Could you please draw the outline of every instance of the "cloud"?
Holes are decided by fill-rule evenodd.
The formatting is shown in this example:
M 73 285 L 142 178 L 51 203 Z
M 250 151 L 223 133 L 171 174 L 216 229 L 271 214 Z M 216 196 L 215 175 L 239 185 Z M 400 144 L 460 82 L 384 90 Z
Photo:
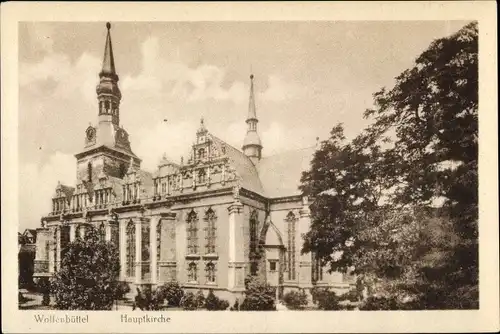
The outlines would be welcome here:
M 138 136 L 141 139 L 135 144 L 133 148 L 136 154 L 143 160 L 140 168 L 150 171 L 155 171 L 162 156 L 165 153 L 169 159 L 176 162 L 180 162 L 181 155 L 187 160 L 192 144 L 195 138 L 196 129 L 198 124 L 191 122 L 183 122 L 167 123 L 161 122 L 152 128 L 139 131 Z
M 195 68 L 192 68 L 180 62 L 162 58 L 160 54 L 160 46 L 158 38 L 152 37 L 143 42 L 141 49 L 142 59 L 142 70 L 137 76 L 124 76 L 122 88 L 125 94 L 137 92 L 141 92 L 150 97 L 154 97 L 167 96 L 173 99 L 182 99 L 188 102 L 196 102 L 205 101 L 211 99 L 218 101 L 230 101 L 237 104 L 244 102 L 247 97 L 247 92 L 243 83 L 235 82 L 227 88 L 222 87 L 226 76 L 225 71 L 213 65 L 207 64 L 202 64 Z
M 88 103 L 96 101 L 95 92 L 95 87 L 97 80 L 97 74 L 100 64 L 100 60 L 87 53 L 83 53 L 73 64 L 67 55 L 55 53 L 50 53 L 44 57 L 42 61 L 38 63 L 20 63 L 19 82 L 21 89 L 26 89 L 36 94 L 43 95 L 47 94 L 47 91 L 51 91 L 50 95 L 56 99 L 60 98 L 80 100 L 83 95 Z
M 270 75 L 268 81 L 268 86 L 267 90 L 257 96 L 263 101 L 280 102 L 295 99 L 301 94 L 301 90 L 299 86 L 294 84 L 285 82 L 279 77 L 275 75 Z
M 294 129 L 286 128 L 282 123 L 276 122 L 272 122 L 268 127 L 263 129 L 261 135 L 262 142 L 264 149 L 263 148 L 264 155 L 271 155 L 290 150 L 313 146 L 316 142 L 314 132 L 308 128 L 292 128 Z
M 19 189 L 19 194 L 22 205 L 20 207 L 20 226 L 23 228 L 34 228 L 39 227 L 41 217 L 48 214 L 51 210 L 51 198 L 53 197 L 58 181 L 65 185 L 74 186 L 76 182 L 76 159 L 71 155 L 58 152 L 50 156 L 45 164 L 37 164 L 31 163 L 20 166 Z

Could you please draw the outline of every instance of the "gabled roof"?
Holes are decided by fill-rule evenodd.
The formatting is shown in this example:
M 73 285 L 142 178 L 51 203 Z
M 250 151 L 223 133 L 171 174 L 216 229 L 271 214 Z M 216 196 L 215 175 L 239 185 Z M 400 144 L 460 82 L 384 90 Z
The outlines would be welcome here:
M 303 171 L 307 171 L 310 167 L 310 163 L 312 160 L 316 147 L 314 146 L 308 148 L 293 150 L 267 157 L 262 158 L 257 165 L 260 180 L 264 188 L 264 192 L 267 197 L 272 198 L 300 195 L 301 193 L 298 188 L 300 184 L 300 179 Z
M 210 135 L 217 144 L 225 146 L 226 155 L 230 161 L 230 165 L 235 168 L 236 173 L 241 177 L 241 187 L 259 194 L 264 195 L 264 190 L 262 186 L 260 178 L 256 168 L 252 161 L 244 153 L 230 145 L 214 135 Z

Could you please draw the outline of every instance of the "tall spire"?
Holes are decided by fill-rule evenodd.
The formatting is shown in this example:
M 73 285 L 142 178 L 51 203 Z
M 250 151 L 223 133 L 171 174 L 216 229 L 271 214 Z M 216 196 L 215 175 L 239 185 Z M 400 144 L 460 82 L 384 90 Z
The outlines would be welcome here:
M 251 73 L 250 78 L 251 82 L 250 87 L 249 105 L 248 112 L 247 122 L 250 120 L 257 120 L 256 113 L 255 101 L 254 92 L 254 85 L 253 81 L 254 75 L 252 74 Z
M 242 149 L 245 154 L 255 163 L 261 158 L 262 146 L 260 138 L 257 131 L 257 126 L 258 120 L 256 114 L 255 100 L 254 91 L 254 81 L 253 83 L 254 76 L 252 73 L 250 76 L 251 83 L 250 84 L 250 93 L 249 100 L 248 115 L 246 121 L 248 126 L 247 131 Z
M 100 73 L 100 77 L 105 76 L 116 76 L 116 72 L 115 68 L 113 52 L 110 33 L 111 25 L 109 22 L 106 23 L 107 33 L 103 62 L 102 69 Z
M 117 126 L 119 125 L 119 106 L 121 98 L 121 93 L 118 86 L 118 82 L 119 78 L 116 72 L 110 32 L 111 24 L 106 22 L 107 33 L 102 68 L 100 74 L 99 72 L 100 81 L 96 89 L 99 105 L 99 122 L 108 122 L 110 121 Z

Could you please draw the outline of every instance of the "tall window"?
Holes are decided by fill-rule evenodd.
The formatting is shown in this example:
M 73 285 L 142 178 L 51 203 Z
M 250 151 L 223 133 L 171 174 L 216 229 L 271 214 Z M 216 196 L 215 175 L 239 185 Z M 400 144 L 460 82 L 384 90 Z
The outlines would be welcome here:
M 150 224 L 141 224 L 141 263 L 142 261 L 141 268 L 141 274 L 143 279 L 149 277 L 150 272 L 150 268 L 149 261 L 151 260 L 150 247 Z
M 92 182 L 92 165 L 90 161 L 87 166 L 88 180 L 90 182 Z
M 188 268 L 188 281 L 191 282 L 197 282 L 197 264 L 194 262 L 190 262 Z
M 205 217 L 206 227 L 205 232 L 206 230 L 205 237 L 207 242 L 206 245 L 206 254 L 212 254 L 216 252 L 216 220 L 217 218 L 214 211 L 211 208 L 206 212 Z
M 206 174 L 204 169 L 200 169 L 197 174 L 198 178 L 197 177 L 197 182 L 198 184 L 202 184 L 206 182 Z
M 161 232 L 162 226 L 161 219 L 160 219 L 157 224 L 156 229 L 156 237 L 157 241 L 156 246 L 157 246 L 156 259 L 157 262 L 160 261 L 161 257 Z
M 258 252 L 257 254 L 258 248 L 258 218 L 257 211 L 253 211 L 251 215 L 249 225 L 250 233 L 250 241 L 249 245 L 251 265 L 251 275 L 257 275 L 257 258 Z
M 208 262 L 210 263 L 207 263 L 205 268 L 206 276 L 206 282 L 209 283 L 215 283 L 216 281 L 216 268 L 214 263 L 212 262 Z
M 99 235 L 99 237 L 101 241 L 104 241 L 105 239 L 105 227 L 104 223 L 101 223 L 99 226 L 99 231 L 98 229 Z
M 126 250 L 127 272 L 127 276 L 131 278 L 134 274 L 135 251 L 135 226 L 132 220 L 127 224 L 126 246 L 127 244 Z
M 188 254 L 197 254 L 198 252 L 198 218 L 196 212 L 192 211 L 188 214 L 187 221 L 187 236 Z
M 295 244 L 296 224 L 296 219 L 295 215 L 291 212 L 289 212 L 286 218 L 287 232 L 287 262 L 288 280 L 295 280 L 296 275 L 295 268 L 295 256 L 296 248 Z

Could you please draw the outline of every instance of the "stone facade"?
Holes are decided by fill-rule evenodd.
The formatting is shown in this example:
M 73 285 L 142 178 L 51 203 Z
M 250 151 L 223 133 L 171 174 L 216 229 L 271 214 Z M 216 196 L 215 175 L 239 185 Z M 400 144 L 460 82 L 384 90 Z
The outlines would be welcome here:
M 315 285 L 328 285 L 345 292 L 352 282 L 341 274 L 328 274 L 317 265 L 311 254 L 301 254 L 302 235 L 308 231 L 310 224 L 309 202 L 298 190 L 301 172 L 308 168 L 315 148 L 311 147 L 270 157 L 263 156 L 258 130 L 252 76 L 247 123 L 248 130 L 241 150 L 234 148 L 208 131 L 202 119 L 188 157 L 179 164 L 170 161 L 164 156 L 155 172 L 149 173 L 140 169 L 141 160 L 132 151 L 126 130 L 119 125 L 119 107 L 121 96 L 118 86 L 118 76 L 115 72 L 109 25 L 105 53 L 97 94 L 99 103 L 98 124 L 87 128 L 82 152 L 77 153 L 77 183 L 75 187 L 58 184 L 52 202 L 52 212 L 42 218 L 42 227 L 37 230 L 37 243 L 35 263 L 35 277 L 50 276 L 59 269 L 65 246 L 91 226 L 100 229 L 105 239 L 118 244 L 121 268 L 120 279 L 134 285 L 149 284 L 158 285 L 175 279 L 186 289 L 212 289 L 222 297 L 232 300 L 244 292 L 244 278 L 249 275 L 255 275 L 278 288 L 279 293 L 298 288 L 310 289 Z

